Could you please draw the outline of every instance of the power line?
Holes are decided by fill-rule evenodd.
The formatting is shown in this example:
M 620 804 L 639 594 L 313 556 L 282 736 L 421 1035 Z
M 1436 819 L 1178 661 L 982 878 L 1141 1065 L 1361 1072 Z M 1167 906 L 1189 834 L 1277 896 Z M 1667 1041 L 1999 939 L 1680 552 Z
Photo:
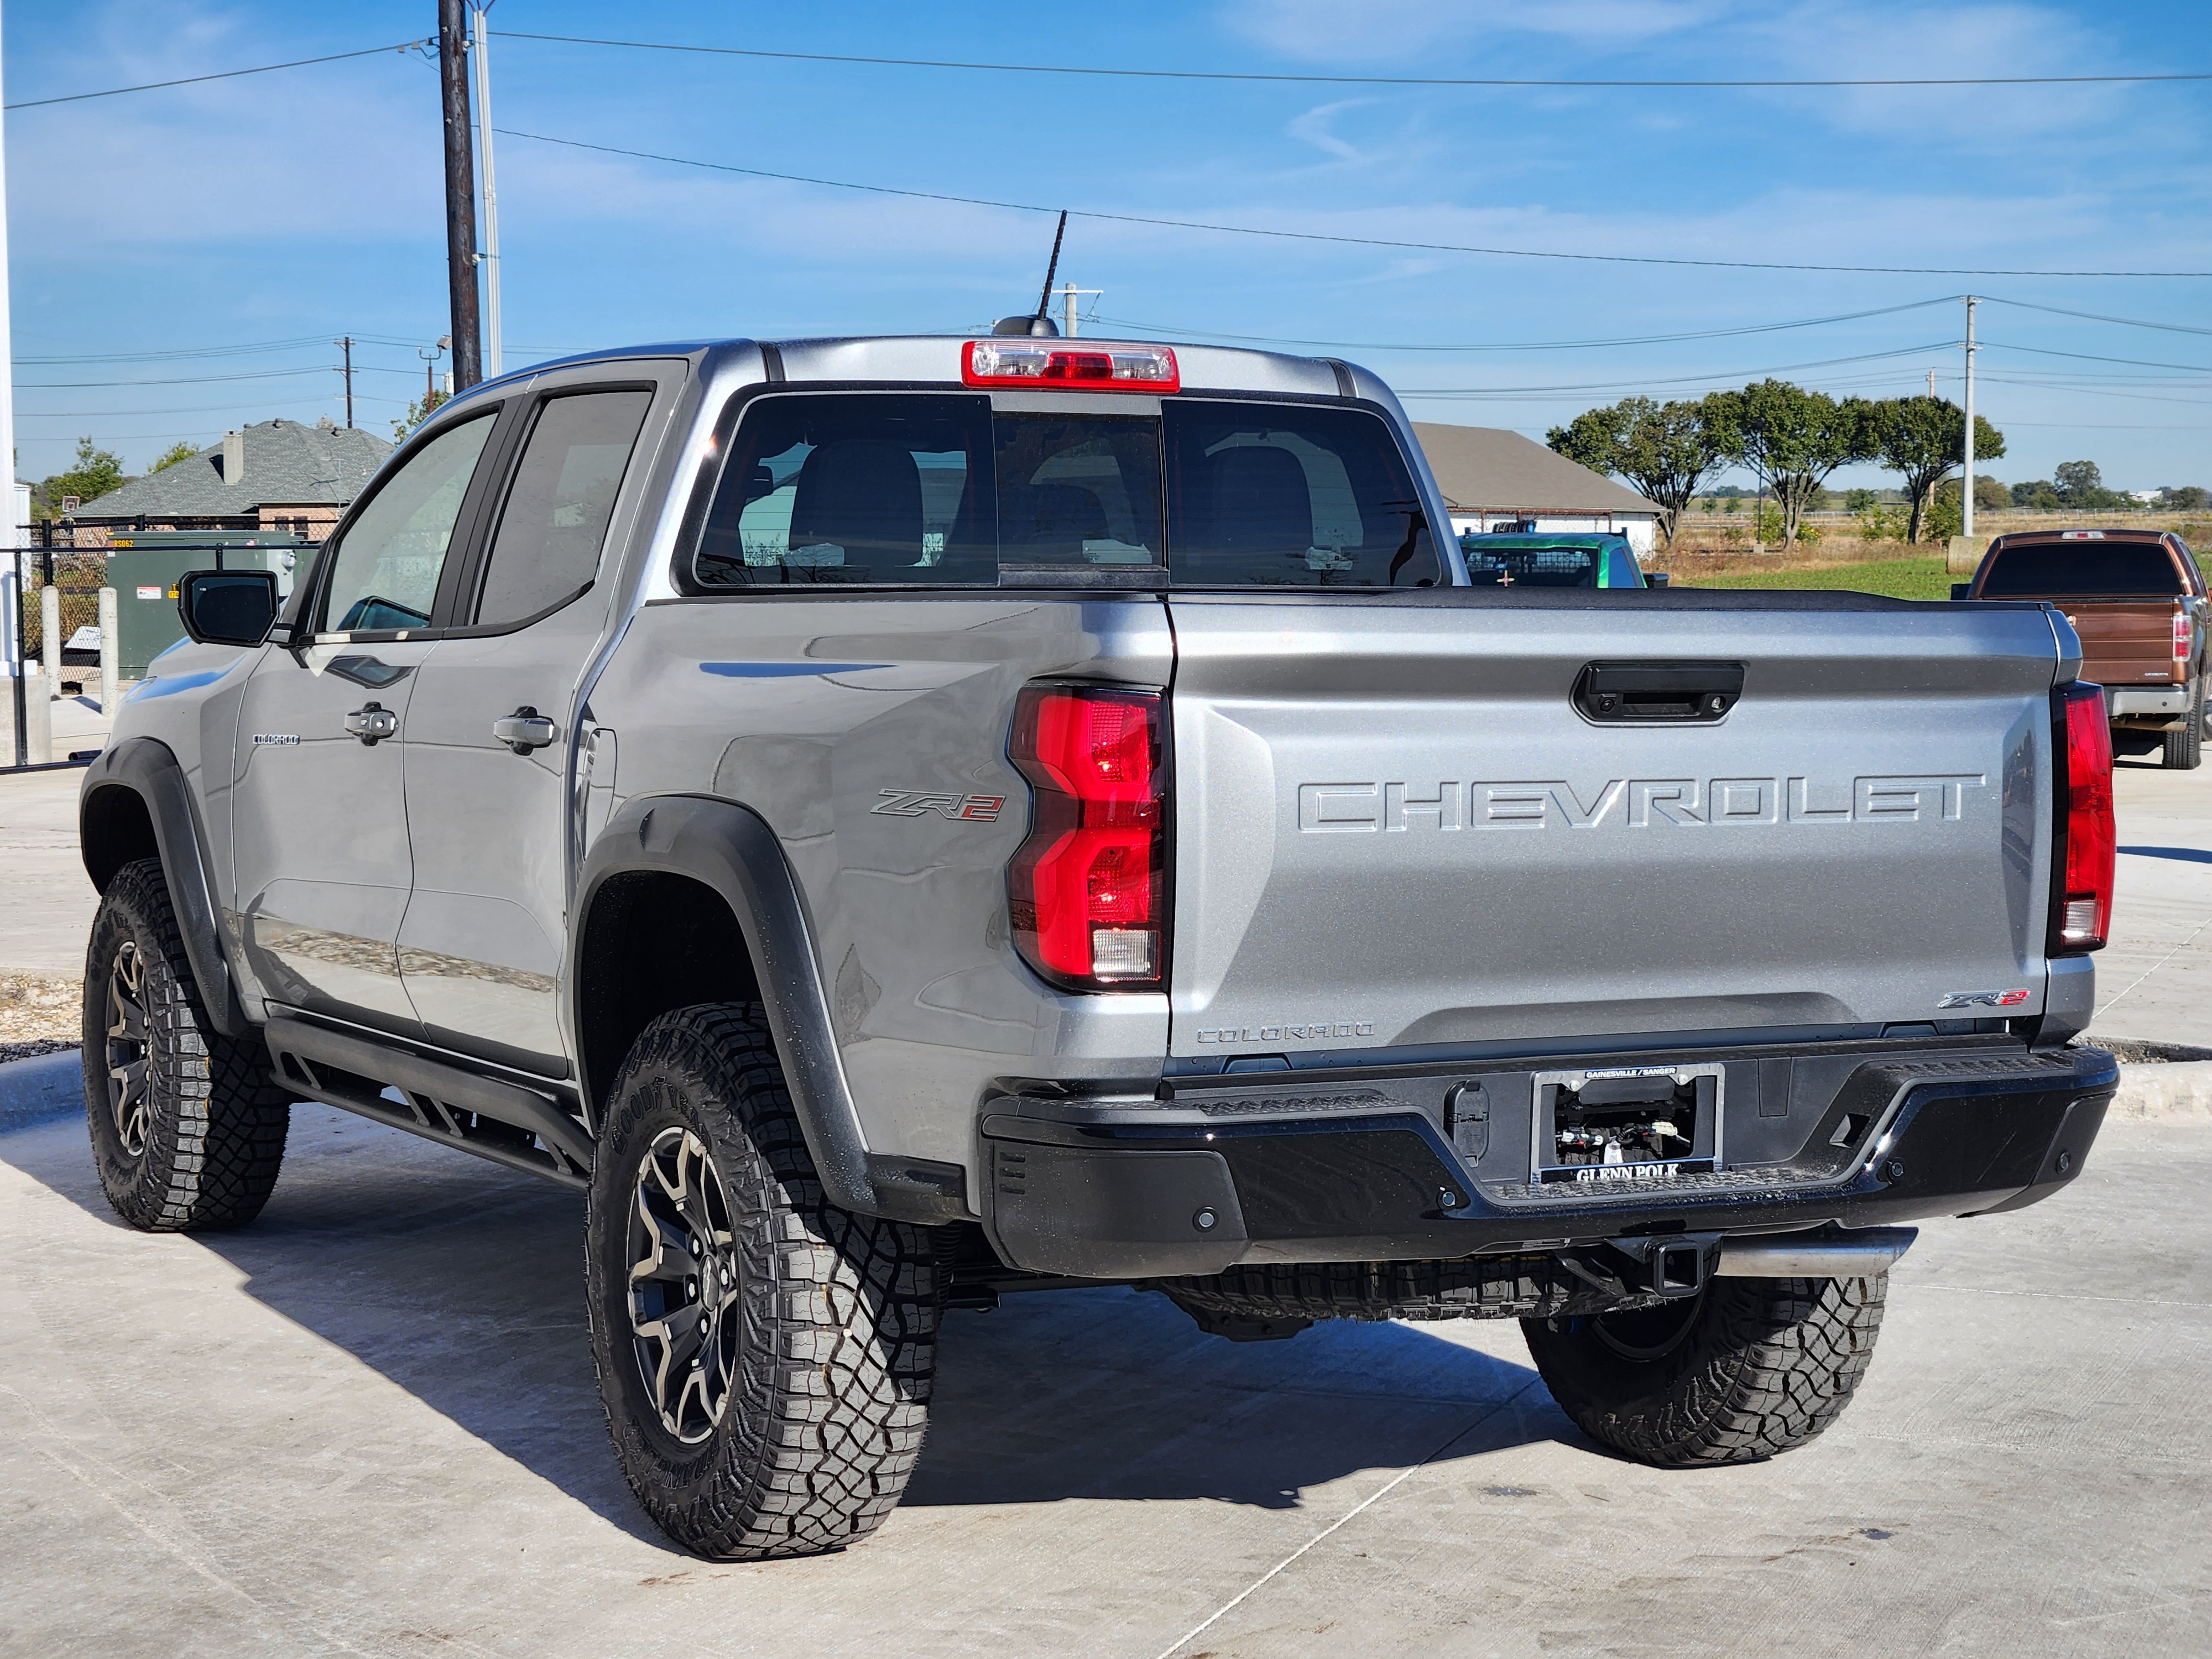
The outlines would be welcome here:
M 2198 278 L 2212 276 L 2209 270 L 2094 270 L 1869 266 L 1772 261 L 1725 260 L 1567 252 L 1449 244 L 1256 228 L 1083 209 L 1069 209 L 1070 216 L 1107 222 L 1336 245 L 1527 258 L 1668 267 L 1928 276 L 2134 278 Z M 1041 204 L 856 183 L 720 163 L 506 129 L 494 129 L 501 135 L 582 150 L 759 178 L 889 196 L 1042 214 L 1063 210 Z
M 806 52 L 567 36 L 501 30 L 503 39 L 625 49 L 776 60 L 1031 75 L 1224 82 L 1487 88 L 1739 89 L 1851 88 L 1934 88 L 2212 82 L 2212 72 L 2029 76 L 1759 79 L 1667 79 L 1399 76 L 1183 70 L 929 59 Z
M 1172 337 L 1228 340 L 1250 343 L 1297 345 L 1347 350 L 1459 352 L 1545 351 L 1615 348 L 1750 336 L 1862 319 L 1955 302 L 1959 295 L 1948 296 L 1838 315 L 1725 329 L 1598 340 L 1455 343 L 1356 342 L 1237 334 L 1217 330 L 1193 329 L 1102 316 L 1097 320 L 1124 327 L 1145 329 Z
M 1393 386 L 1399 396 L 1441 396 L 1479 398 L 1507 393 L 1533 392 L 1559 393 L 1594 392 L 1626 388 L 1715 385 L 1747 381 L 1772 375 L 1851 363 L 1881 361 L 1950 349 L 1951 342 L 1939 342 L 1900 349 L 1758 369 L 1713 373 L 1658 380 L 1645 378 L 1626 381 L 1528 386 L 1476 387 L 1427 387 Z
M 435 43 L 434 38 L 282 63 L 170 80 L 7 104 L 3 108 L 12 111 L 44 106 L 205 82 L 362 58 L 388 52 L 404 52 Z
M 2050 313 L 2128 326 L 2202 336 L 2212 336 L 2212 328 L 2208 328 L 2094 313 L 1984 295 L 1983 299 L 1996 303 Z
M 2067 351 L 2058 349 L 1982 341 L 1984 346 L 2078 360 L 2199 374 L 2212 374 L 2212 365 L 2184 365 Z

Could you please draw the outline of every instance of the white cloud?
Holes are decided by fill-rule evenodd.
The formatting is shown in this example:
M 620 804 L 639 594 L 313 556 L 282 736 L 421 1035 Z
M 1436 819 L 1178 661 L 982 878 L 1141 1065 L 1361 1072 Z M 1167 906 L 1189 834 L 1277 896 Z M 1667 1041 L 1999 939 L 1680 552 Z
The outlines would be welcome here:
M 1375 0 L 1353 7 L 1332 0 L 1231 0 L 1224 19 L 1233 31 L 1286 56 L 1322 62 L 1398 60 L 1437 47 L 1470 44 L 1514 33 L 1547 36 L 1587 43 L 1626 46 L 1680 30 L 1707 19 L 1719 9 L 1716 0 Z
M 1330 130 L 1334 118 L 1341 112 L 1363 106 L 1372 100 L 1356 99 L 1332 102 L 1311 109 L 1291 121 L 1285 129 L 1288 134 L 1341 159 L 1356 161 L 1365 159 L 1358 149 Z

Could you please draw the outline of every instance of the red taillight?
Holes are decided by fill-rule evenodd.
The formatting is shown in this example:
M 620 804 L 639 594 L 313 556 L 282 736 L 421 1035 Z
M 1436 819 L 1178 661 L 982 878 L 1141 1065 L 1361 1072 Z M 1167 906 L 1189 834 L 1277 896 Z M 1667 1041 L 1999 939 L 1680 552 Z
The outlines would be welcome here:
M 2078 681 L 2058 694 L 2063 703 L 2063 793 L 2057 805 L 2062 839 L 2054 856 L 2063 877 L 2055 893 L 2049 955 L 2078 954 L 2103 948 L 2108 936 L 2114 890 L 2117 837 L 2112 785 L 2112 757 L 2104 687 Z
M 2177 611 L 2172 619 L 2172 649 L 2173 661 L 2185 664 L 2190 657 L 2193 642 L 2193 624 L 2191 617 L 2185 611 Z
M 973 386 L 1023 386 L 1167 393 L 1180 390 L 1179 369 L 1173 349 L 1163 346 L 1121 344 L 1069 346 L 1026 337 L 966 342 L 963 357 L 963 382 Z
M 1010 750 L 1012 760 L 1036 790 L 1031 830 L 1009 868 L 1009 884 L 1014 943 L 1037 973 L 1058 984 L 1087 989 L 1157 985 L 1162 978 L 1166 935 L 1164 778 L 1162 771 L 1161 702 L 1158 693 L 1091 688 L 1042 686 L 1026 689 L 1019 698 Z

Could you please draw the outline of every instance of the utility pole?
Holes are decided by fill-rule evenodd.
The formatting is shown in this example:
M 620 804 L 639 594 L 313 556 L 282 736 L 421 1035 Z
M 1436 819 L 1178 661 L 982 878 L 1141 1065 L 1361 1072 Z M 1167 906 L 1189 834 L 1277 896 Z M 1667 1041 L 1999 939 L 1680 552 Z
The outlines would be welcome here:
M 452 337 L 441 337 L 434 346 L 427 350 L 416 347 L 417 354 L 425 362 L 426 388 L 422 411 L 426 418 L 438 397 L 434 374 L 434 363 L 452 343 Z
M 1932 368 L 1927 371 L 1928 390 L 1927 395 L 1931 401 L 1936 397 L 1936 371 Z
M 1974 380 L 1976 296 L 1966 296 L 1966 315 L 1963 454 L 1964 459 L 1964 477 L 1962 484 L 1962 534 L 1971 538 L 1974 532 Z
M 440 0 L 439 40 L 442 100 L 446 204 L 454 380 L 456 391 L 466 391 L 480 380 L 478 290 L 477 283 L 474 189 L 468 81 L 461 0 Z
M 345 425 L 348 429 L 354 428 L 353 384 L 353 367 L 351 362 L 351 337 L 343 337 L 337 343 L 341 344 L 344 356 L 344 365 L 342 370 L 344 380 Z
M 495 0 L 487 0 L 487 4 L 471 4 L 478 150 L 481 161 L 483 227 L 483 372 L 494 379 L 502 373 L 501 274 L 488 50 L 488 11 Z
M 15 458 L 15 443 L 12 373 L 12 342 L 7 261 L 4 154 L 0 152 L 0 495 L 5 495 L 9 552 L 8 576 L 0 581 L 0 600 L 8 613 L 0 618 L 0 656 L 4 656 L 10 676 L 15 765 L 29 763 L 27 662 L 22 649 L 21 560 L 14 538 L 18 532 Z
M 1080 289 L 1071 280 L 1059 291 L 1062 296 L 1064 322 L 1062 332 L 1066 337 L 1075 337 L 1079 329 L 1078 303 L 1079 295 L 1102 295 L 1103 290 Z

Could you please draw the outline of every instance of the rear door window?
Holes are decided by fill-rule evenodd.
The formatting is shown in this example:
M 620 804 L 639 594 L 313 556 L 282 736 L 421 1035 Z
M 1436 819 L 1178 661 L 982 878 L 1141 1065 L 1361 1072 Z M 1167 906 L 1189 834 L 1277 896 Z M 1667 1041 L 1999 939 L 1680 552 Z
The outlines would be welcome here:
M 501 513 L 484 574 L 475 620 L 481 626 L 506 626 L 529 621 L 577 597 L 594 580 L 620 486 L 653 394 L 647 389 L 566 393 L 548 399 L 538 411 Z
M 1443 580 L 1435 543 L 1412 473 L 1390 429 L 1380 417 L 1364 410 L 1335 407 L 1177 399 L 1164 406 L 1170 565 L 1177 586 L 1407 587 L 1433 586 Z
M 2182 575 L 2167 550 L 2159 544 L 2084 542 L 2073 544 L 2024 544 L 2000 550 L 1980 590 L 1982 598 L 2161 598 L 2185 593 Z

